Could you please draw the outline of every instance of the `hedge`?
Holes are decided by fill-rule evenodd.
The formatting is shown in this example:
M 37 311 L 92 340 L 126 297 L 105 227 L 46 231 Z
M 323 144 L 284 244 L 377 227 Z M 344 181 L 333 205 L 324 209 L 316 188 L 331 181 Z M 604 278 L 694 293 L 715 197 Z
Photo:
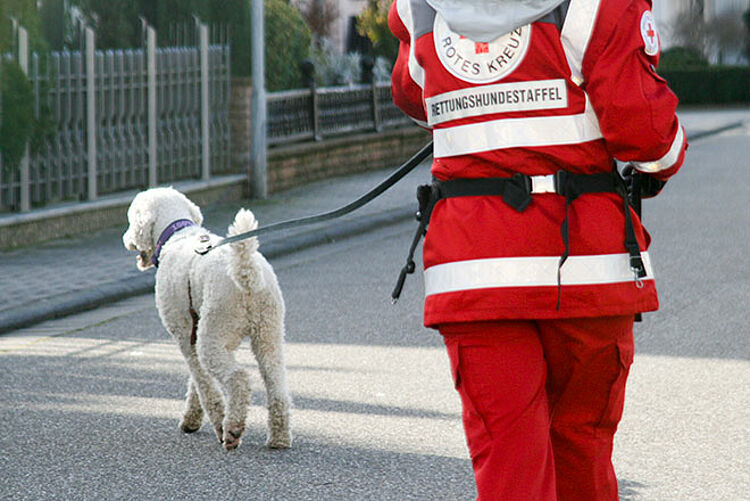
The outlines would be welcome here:
M 2 119 L 0 123 L 0 152 L 2 156 L 5 169 L 10 170 L 17 167 L 24 154 L 27 143 L 31 138 L 34 127 L 33 105 L 34 101 L 32 86 L 16 62 L 0 60 L 0 72 L 2 76 L 0 80 L 0 97 L 2 109 Z
M 717 66 L 703 68 L 664 70 L 660 69 L 659 74 L 666 79 L 670 87 L 679 98 L 681 104 L 715 104 L 750 103 L 750 67 L 724 67 Z
M 311 33 L 298 9 L 285 0 L 264 0 L 265 10 L 264 14 L 265 24 L 265 71 L 266 87 L 268 91 L 274 91 L 299 88 L 301 84 L 301 73 L 299 63 L 310 55 Z

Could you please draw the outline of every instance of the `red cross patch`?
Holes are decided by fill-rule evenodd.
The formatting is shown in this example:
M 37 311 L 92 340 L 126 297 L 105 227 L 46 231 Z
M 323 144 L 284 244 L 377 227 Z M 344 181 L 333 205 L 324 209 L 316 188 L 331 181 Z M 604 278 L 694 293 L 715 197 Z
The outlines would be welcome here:
M 650 56 L 654 56 L 659 53 L 660 44 L 658 31 L 656 25 L 652 12 L 649 9 L 642 14 L 640 25 L 641 34 L 644 44 L 644 52 Z

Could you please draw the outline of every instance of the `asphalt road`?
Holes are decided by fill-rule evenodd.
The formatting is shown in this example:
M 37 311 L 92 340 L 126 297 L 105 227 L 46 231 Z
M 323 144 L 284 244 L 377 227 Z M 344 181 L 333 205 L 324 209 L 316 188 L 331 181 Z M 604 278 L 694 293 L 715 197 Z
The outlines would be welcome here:
M 140 297 L 0 337 L 0 499 L 35 499 L 472 500 L 475 493 L 460 421 L 460 403 L 453 389 L 439 336 L 421 327 L 421 276 L 410 276 L 399 304 L 391 306 L 389 295 L 406 253 L 414 225 L 402 224 L 274 260 L 287 303 L 288 378 L 295 404 L 295 444 L 289 451 L 265 450 L 265 416 L 263 391 L 254 395 L 244 442 L 236 452 L 224 453 L 207 424 L 197 434 L 183 435 L 177 429 L 187 373 L 178 351 L 161 326 L 150 296 Z M 636 357 L 629 382 L 625 413 L 616 441 L 615 460 L 623 500 L 750 500 L 750 441 L 748 437 L 750 382 L 748 243 L 750 184 L 746 182 L 750 131 L 739 129 L 692 144 L 687 164 L 659 198 L 644 202 L 645 221 L 654 238 L 651 250 L 661 296 L 662 310 L 648 315 L 636 328 Z M 249 348 L 243 347 L 240 359 L 255 368 Z

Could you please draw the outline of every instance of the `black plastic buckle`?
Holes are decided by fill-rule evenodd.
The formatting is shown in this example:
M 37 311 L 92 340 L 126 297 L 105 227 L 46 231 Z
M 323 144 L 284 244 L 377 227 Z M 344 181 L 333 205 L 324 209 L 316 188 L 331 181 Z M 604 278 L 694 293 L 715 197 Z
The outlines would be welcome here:
M 506 181 L 503 191 L 502 197 L 505 203 L 512 207 L 519 212 L 523 212 L 532 201 L 531 192 L 531 180 L 529 176 L 518 173 Z
M 553 174 L 555 192 L 560 195 L 565 195 L 565 188 L 568 177 L 568 172 L 564 170 L 558 170 Z

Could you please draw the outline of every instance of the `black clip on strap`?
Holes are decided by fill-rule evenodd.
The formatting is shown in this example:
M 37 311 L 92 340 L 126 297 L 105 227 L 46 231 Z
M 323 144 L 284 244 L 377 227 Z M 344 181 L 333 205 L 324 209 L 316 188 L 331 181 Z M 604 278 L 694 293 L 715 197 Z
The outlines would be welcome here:
M 581 194 L 574 187 L 574 177 L 565 171 L 561 170 L 555 174 L 555 184 L 556 192 L 565 197 L 565 217 L 560 227 L 561 237 L 564 246 L 564 250 L 558 262 L 557 273 L 557 303 L 556 308 L 559 312 L 561 305 L 561 297 L 562 293 L 561 286 L 561 279 L 562 267 L 567 260 L 570 252 L 569 233 L 569 211 L 571 203 Z
M 531 182 L 529 177 L 518 173 L 504 183 L 502 197 L 504 202 L 519 212 L 523 212 L 532 201 L 531 192 Z
M 641 279 L 647 275 L 641 255 L 639 244 L 635 234 L 634 225 L 630 208 L 633 207 L 639 216 L 641 211 L 640 204 L 641 195 L 640 176 L 636 174 L 632 176 L 630 188 L 627 184 L 625 180 L 617 174 L 615 174 L 617 192 L 622 196 L 624 203 L 625 229 L 625 240 L 624 245 L 629 254 L 629 265 L 632 270 L 636 287 L 642 288 L 644 284 Z
M 639 244 L 635 235 L 634 227 L 630 210 L 630 205 L 626 197 L 624 197 L 626 230 L 625 246 L 630 256 L 630 267 L 633 273 L 636 287 L 641 288 L 644 286 L 642 279 L 647 273 L 641 256 Z
M 422 185 L 417 188 L 417 197 L 419 205 L 419 209 L 416 214 L 416 218 L 419 223 L 417 230 L 413 238 L 407 257 L 406 263 L 400 272 L 396 285 L 392 293 L 392 305 L 398 301 L 404 285 L 407 274 L 413 274 L 416 268 L 414 260 L 414 255 L 419 242 L 426 232 L 426 228 L 429 221 L 432 209 L 438 197 L 437 188 L 435 185 Z

